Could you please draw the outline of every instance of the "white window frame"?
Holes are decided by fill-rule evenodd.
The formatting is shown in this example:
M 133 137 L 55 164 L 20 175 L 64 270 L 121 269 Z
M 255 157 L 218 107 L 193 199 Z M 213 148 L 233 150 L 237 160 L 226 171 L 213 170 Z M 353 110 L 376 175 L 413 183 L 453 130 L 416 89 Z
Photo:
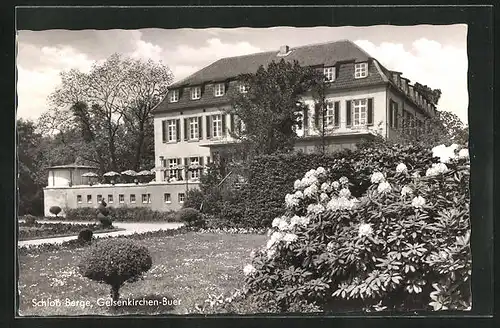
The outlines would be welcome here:
M 101 203 L 103 199 L 102 194 L 98 194 L 96 197 L 96 199 L 98 204 Z
M 165 203 L 169 203 L 170 205 L 171 201 L 171 194 L 169 193 L 164 193 L 164 201 Z
M 178 202 L 180 203 L 184 203 L 185 199 L 185 193 L 178 193 Z
M 168 179 L 169 179 L 173 176 L 175 176 L 177 180 L 178 176 L 177 175 L 177 171 L 172 169 L 174 167 L 178 165 L 177 160 L 177 158 L 172 158 L 168 160 L 168 164 L 170 169 L 168 175 L 169 173 Z
M 141 198 L 143 204 L 147 204 L 148 202 L 147 194 L 143 194 L 142 193 Z
M 242 93 L 248 93 L 249 87 L 248 85 L 244 84 L 240 84 L 239 87 L 239 92 Z
M 331 127 L 335 125 L 335 105 L 334 101 L 329 101 L 326 101 L 326 112 L 325 116 L 326 122 L 325 122 L 327 127 Z
M 355 78 L 364 78 L 368 76 L 368 63 L 366 62 L 362 62 L 364 63 L 356 63 L 355 66 Z
M 363 126 L 367 125 L 368 105 L 368 99 L 364 98 L 366 99 L 357 99 L 352 101 L 352 125 L 355 127 Z
M 172 120 L 167 120 L 167 141 L 170 142 L 176 142 L 177 140 L 177 123 L 175 119 L 170 119 Z
M 324 67 L 324 69 L 323 73 L 325 77 L 325 81 L 330 82 L 331 82 L 335 81 L 336 77 L 335 66 L 330 66 L 332 67 Z
M 220 97 L 224 95 L 225 93 L 225 87 L 224 83 L 218 83 L 214 85 L 214 96 L 216 97 Z
M 171 90 L 171 94 L 169 96 L 169 101 L 172 103 L 178 102 L 179 98 L 179 90 Z
M 191 90 L 191 99 L 193 100 L 197 100 L 201 98 L 201 87 L 197 86 L 199 87 L 193 87 Z
M 112 194 L 108 194 L 108 203 L 112 204 L 113 203 L 114 203 L 113 195 Z
M 130 194 L 129 199 L 131 204 L 132 203 L 136 203 L 136 195 L 134 194 Z
M 123 194 L 119 194 L 119 203 L 121 204 L 125 203 L 125 195 Z
M 77 195 L 77 203 L 80 204 L 82 203 L 82 195 Z
M 211 120 L 212 137 L 214 138 L 218 138 L 222 137 L 222 120 L 225 116 L 221 114 L 215 114 L 217 115 L 212 115 Z
M 199 169 L 195 170 L 190 171 L 190 178 L 193 179 L 198 179 L 200 178 L 200 174 Z M 195 164 L 199 165 L 200 161 L 199 162 L 199 157 L 190 157 L 190 164 Z
M 152 202 L 151 195 L 149 192 L 147 195 L 147 199 L 149 204 Z
M 197 117 L 192 117 L 188 119 L 189 127 L 189 140 L 195 140 L 199 139 L 199 118 Z
M 92 195 L 87 195 L 87 202 L 88 204 L 92 204 Z

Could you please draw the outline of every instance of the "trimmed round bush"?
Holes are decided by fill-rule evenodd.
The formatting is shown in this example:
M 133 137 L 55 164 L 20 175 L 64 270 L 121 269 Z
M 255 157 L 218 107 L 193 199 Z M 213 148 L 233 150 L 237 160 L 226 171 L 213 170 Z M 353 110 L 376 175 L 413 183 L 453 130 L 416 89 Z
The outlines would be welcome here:
M 94 232 L 90 229 L 86 228 L 87 229 L 83 229 L 79 232 L 78 239 L 80 241 L 90 243 L 92 239 L 93 233 Z
M 27 226 L 28 225 L 35 225 L 37 223 L 36 218 L 35 216 L 31 215 L 26 215 L 24 219 L 24 220 Z
M 204 226 L 205 222 L 201 213 L 197 210 L 193 208 L 184 208 L 179 211 L 178 215 L 179 221 L 184 222 L 187 226 L 194 227 L 200 227 Z
M 55 215 L 57 217 L 60 212 L 62 211 L 61 207 L 57 206 L 51 206 L 49 210 L 50 213 Z
M 111 218 L 110 218 L 106 216 L 101 213 L 98 213 L 97 218 L 101 225 L 105 228 L 110 228 L 112 226 L 112 222 Z
M 142 277 L 143 273 L 147 272 L 152 267 L 152 259 L 149 250 L 145 247 L 137 244 L 129 239 L 111 239 L 100 241 L 90 247 L 82 257 L 78 265 L 78 270 L 81 275 L 92 280 L 110 285 L 111 289 L 111 297 L 116 302 L 119 298 L 119 289 L 127 282 L 132 282 L 136 281 Z

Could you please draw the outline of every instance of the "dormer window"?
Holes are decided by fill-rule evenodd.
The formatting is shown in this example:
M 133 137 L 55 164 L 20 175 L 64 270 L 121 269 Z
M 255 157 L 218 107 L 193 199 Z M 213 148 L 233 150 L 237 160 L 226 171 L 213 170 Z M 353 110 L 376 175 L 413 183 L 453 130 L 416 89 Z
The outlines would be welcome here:
M 224 83 L 217 83 L 219 84 L 215 84 L 214 89 L 214 93 L 215 97 L 219 97 L 224 95 L 225 91 L 225 87 Z
M 364 78 L 368 76 L 368 63 L 366 62 L 362 63 L 356 63 L 355 66 L 355 78 Z
M 179 98 L 179 90 L 171 90 L 170 92 L 169 99 L 171 103 L 176 102 L 178 102 Z
M 325 67 L 324 70 L 325 81 L 328 82 L 333 82 L 335 79 L 335 67 Z
M 192 100 L 196 100 L 201 98 L 201 87 L 193 87 L 191 90 L 191 98 Z
M 249 86 L 244 84 L 240 84 L 239 87 L 239 92 L 242 93 L 247 93 L 249 89 Z

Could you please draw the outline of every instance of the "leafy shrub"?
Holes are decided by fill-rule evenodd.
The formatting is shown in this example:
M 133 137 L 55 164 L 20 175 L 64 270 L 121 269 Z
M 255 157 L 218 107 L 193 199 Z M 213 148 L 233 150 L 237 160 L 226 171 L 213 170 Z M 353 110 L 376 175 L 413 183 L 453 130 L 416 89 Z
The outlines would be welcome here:
M 90 243 L 92 239 L 93 233 L 94 232 L 90 229 L 86 228 L 87 229 L 84 229 L 79 232 L 78 239 L 79 240 L 83 242 Z
M 203 217 L 199 211 L 193 208 L 182 208 L 178 213 L 178 218 L 180 222 L 184 222 L 188 227 L 202 227 L 205 225 L 205 221 Z
M 158 211 L 143 207 L 126 207 L 128 206 L 112 207 L 110 206 L 105 208 L 109 211 L 109 216 L 113 221 L 124 222 L 176 222 L 177 219 L 174 211 Z M 66 214 L 66 220 L 71 221 L 83 220 L 84 221 L 94 221 L 96 218 L 96 208 L 88 207 L 80 207 L 82 208 L 67 209 Z
M 36 218 L 35 216 L 31 215 L 27 215 L 25 216 L 24 217 L 24 221 L 26 225 L 35 225 L 37 223 Z
M 49 211 L 50 213 L 55 215 L 57 217 L 60 212 L 62 211 L 61 207 L 57 206 L 51 206 L 49 209 Z
M 134 282 L 141 278 L 143 273 L 148 271 L 152 265 L 152 259 L 148 250 L 146 247 L 138 245 L 130 240 L 124 239 L 111 239 L 100 241 L 90 248 L 83 256 L 77 267 L 81 275 L 95 281 L 103 282 L 111 286 L 111 298 L 116 301 L 119 299 L 119 290 L 125 282 Z
M 183 205 L 183 208 L 192 208 L 200 210 L 201 207 L 204 199 L 203 194 L 199 189 L 190 189 L 187 194 L 187 196 L 185 201 Z
M 434 163 L 427 167 L 397 163 L 392 170 L 383 162 L 376 169 L 385 168 L 371 173 L 369 189 L 360 197 L 354 197 L 350 191 L 354 179 L 341 178 L 336 180 L 335 168 L 311 170 L 294 183 L 294 193 L 285 195 L 286 214 L 274 219 L 268 243 L 244 269 L 249 294 L 258 302 L 278 307 L 282 311 L 290 311 L 300 305 L 309 304 L 327 311 L 338 311 L 358 309 L 407 311 L 415 309 L 438 310 L 446 309 L 459 310 L 470 309 L 471 299 L 470 288 L 471 260 L 469 243 L 470 235 L 469 208 L 469 165 L 466 150 L 461 150 L 458 157 L 454 149 L 436 147 L 433 151 L 434 157 L 440 157 L 441 163 Z M 374 156 L 363 162 L 379 162 Z
M 203 184 L 204 179 L 200 188 L 203 192 L 204 198 L 203 212 L 212 215 L 226 221 L 226 227 L 233 227 L 243 225 L 247 227 L 269 227 L 273 219 L 285 213 L 285 208 L 281 196 L 293 188 L 294 181 L 301 178 L 311 167 L 327 167 L 331 168 L 332 179 L 338 179 L 343 176 L 350 177 L 351 184 L 350 189 L 353 195 L 358 197 L 365 193 L 370 185 L 370 175 L 373 170 L 378 170 L 382 172 L 392 169 L 400 162 L 405 162 L 411 169 L 420 170 L 436 162 L 430 150 L 420 145 L 393 145 L 384 141 L 361 143 L 355 151 L 347 150 L 327 154 L 315 153 L 310 154 L 300 153 L 292 153 L 258 156 L 246 162 L 244 170 L 247 180 L 240 190 L 230 190 L 226 192 Z
M 98 219 L 103 228 L 110 228 L 112 225 L 112 220 L 110 217 L 106 216 L 100 212 L 97 215 L 97 219 Z

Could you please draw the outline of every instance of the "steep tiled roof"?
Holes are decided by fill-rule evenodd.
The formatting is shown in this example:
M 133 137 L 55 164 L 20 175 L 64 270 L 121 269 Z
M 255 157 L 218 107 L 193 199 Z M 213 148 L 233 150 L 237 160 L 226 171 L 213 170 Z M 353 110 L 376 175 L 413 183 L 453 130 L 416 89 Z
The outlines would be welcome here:
M 353 42 L 347 40 L 290 48 L 289 54 L 285 56 L 278 56 L 279 51 L 265 52 L 242 56 L 223 58 L 200 70 L 188 77 L 171 85 L 170 89 L 178 89 L 180 92 L 178 101 L 173 103 L 168 102 L 168 96 L 154 111 L 161 112 L 206 106 L 221 106 L 230 102 L 228 94 L 234 88 L 238 88 L 238 82 L 233 79 L 240 74 L 249 73 L 255 73 L 261 65 L 265 66 L 274 61 L 284 60 L 292 62 L 297 61 L 302 66 L 332 66 L 339 63 L 335 81 L 330 84 L 330 89 L 340 89 L 372 85 L 386 82 L 387 80 L 376 66 L 372 64 L 372 57 Z M 354 63 L 370 61 L 368 77 L 354 80 Z M 224 82 L 226 86 L 225 95 L 220 97 L 215 97 L 213 87 L 216 82 Z M 189 99 L 192 86 L 202 86 L 202 93 L 201 98 L 196 100 Z

